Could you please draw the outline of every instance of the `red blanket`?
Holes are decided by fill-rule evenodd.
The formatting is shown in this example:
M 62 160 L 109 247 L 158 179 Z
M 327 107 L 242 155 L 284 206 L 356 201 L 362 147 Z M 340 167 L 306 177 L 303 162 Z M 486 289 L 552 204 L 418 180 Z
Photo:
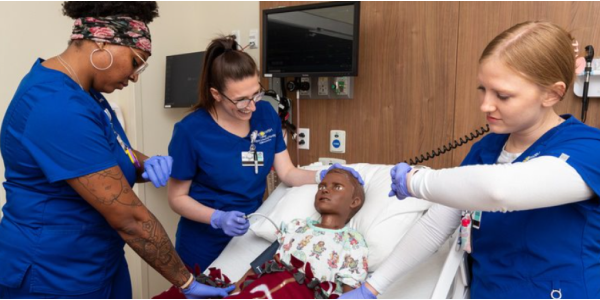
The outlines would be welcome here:
M 333 294 L 336 288 L 336 284 L 331 282 L 321 282 L 313 276 L 309 263 L 305 263 L 296 259 L 292 255 L 291 261 L 292 265 L 290 266 L 284 264 L 279 261 L 278 256 L 263 265 L 264 274 L 260 275 L 256 275 L 248 276 L 244 283 L 242 284 L 243 288 L 239 294 L 230 296 L 227 298 L 236 299 L 317 299 L 329 298 L 333 299 L 338 298 L 338 294 Z
M 292 257 L 290 266 L 280 262 L 277 255 L 274 259 L 269 261 L 263 265 L 264 274 L 258 275 L 254 275 L 248 276 L 242 284 L 242 290 L 237 294 L 226 297 L 232 299 L 325 299 L 323 298 L 335 299 L 339 296 L 333 293 L 336 288 L 336 284 L 332 282 L 321 282 L 313 275 L 310 267 L 310 263 L 305 263 Z M 197 274 L 197 281 L 217 287 L 225 287 L 231 285 L 228 277 L 222 274 L 220 270 L 215 268 L 209 268 L 209 276 L 201 274 Z M 152 298 L 155 299 L 185 299 L 185 296 L 180 292 L 178 288 L 173 286 L 168 290 Z

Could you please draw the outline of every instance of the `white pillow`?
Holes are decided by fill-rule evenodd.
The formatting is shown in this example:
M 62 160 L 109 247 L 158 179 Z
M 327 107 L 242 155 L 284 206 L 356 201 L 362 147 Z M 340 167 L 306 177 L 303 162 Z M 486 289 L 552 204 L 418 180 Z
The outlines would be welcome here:
M 431 205 L 431 203 L 417 198 L 410 198 L 400 201 L 393 197 L 388 197 L 391 184 L 390 171 L 393 165 L 352 164 L 347 166 L 354 168 L 360 173 L 365 182 L 365 202 L 362 208 L 349 222 L 349 226 L 359 231 L 365 238 L 369 247 L 369 271 L 375 271 L 379 266 L 389 255 L 401 238 Z M 296 218 L 308 218 L 319 219 L 320 216 L 314 207 L 314 198 L 317 191 L 317 184 L 311 184 L 298 187 L 290 188 L 281 197 L 281 193 L 271 195 L 257 212 L 267 215 L 271 219 L 279 226 L 284 222 L 289 222 Z M 267 220 L 260 217 L 253 217 L 250 229 L 257 235 L 273 243 L 276 239 L 276 228 Z M 328 166 L 310 168 L 320 170 L 328 168 Z

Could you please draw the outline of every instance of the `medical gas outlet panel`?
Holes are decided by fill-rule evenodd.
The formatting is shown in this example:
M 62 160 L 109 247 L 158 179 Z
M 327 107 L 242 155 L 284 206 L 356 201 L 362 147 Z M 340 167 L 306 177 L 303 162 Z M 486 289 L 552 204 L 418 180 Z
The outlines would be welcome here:
M 352 99 L 353 95 L 354 77 L 348 76 L 341 77 L 303 77 L 299 80 L 310 83 L 310 89 L 306 91 L 300 91 L 300 99 Z

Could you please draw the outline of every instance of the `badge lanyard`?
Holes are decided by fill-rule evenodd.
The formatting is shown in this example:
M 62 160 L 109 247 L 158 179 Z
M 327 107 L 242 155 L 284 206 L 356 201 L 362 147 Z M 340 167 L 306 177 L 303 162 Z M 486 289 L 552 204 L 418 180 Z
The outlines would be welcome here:
M 254 160 L 254 164 L 255 174 L 258 174 L 258 153 L 257 153 L 255 144 L 254 144 L 258 135 L 258 133 L 255 129 L 251 134 L 251 143 L 250 147 L 249 152 L 252 153 Z
M 241 160 L 242 166 L 247 167 L 253 167 L 255 174 L 259 174 L 259 167 L 264 165 L 264 153 L 261 151 L 257 151 L 256 143 L 258 138 L 260 134 L 257 130 L 250 133 L 250 146 L 249 151 L 241 151 Z
M 461 221 L 458 240 L 457 249 L 463 249 L 465 252 L 470 253 L 472 252 L 472 229 L 479 229 L 481 225 L 481 221 L 482 211 L 463 211 Z
M 141 168 L 141 165 L 134 152 L 130 147 L 126 145 L 114 128 L 113 127 L 113 132 L 116 134 L 117 140 L 120 145 L 128 156 L 130 160 L 137 168 Z
M 142 167 L 139 161 L 132 148 L 129 147 L 123 140 L 115 129 L 114 126 L 110 112 L 108 109 L 105 109 L 105 113 L 106 113 L 109 119 L 111 124 L 111 128 L 113 132 L 116 136 L 116 138 L 119 144 L 129 158 L 132 164 L 133 164 L 138 168 Z
M 127 145 L 123 140 L 115 129 L 110 110 L 108 107 L 110 107 L 108 103 L 102 96 L 98 97 L 92 92 L 88 94 L 97 101 L 101 106 L 105 108 L 104 111 L 108 117 L 111 125 L 111 128 L 116 137 L 119 144 L 129 158 L 132 164 L 138 168 L 142 167 L 139 161 L 132 148 Z

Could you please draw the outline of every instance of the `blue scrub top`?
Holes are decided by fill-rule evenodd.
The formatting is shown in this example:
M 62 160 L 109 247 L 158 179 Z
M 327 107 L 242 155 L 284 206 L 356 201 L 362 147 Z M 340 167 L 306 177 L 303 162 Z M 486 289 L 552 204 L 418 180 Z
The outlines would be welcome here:
M 257 108 L 250 119 L 250 132 L 257 131 L 258 135 L 255 143 L 256 149 L 264 154 L 264 166 L 260 166 L 256 175 L 254 166 L 242 166 L 242 152 L 250 149 L 250 136 L 240 137 L 228 132 L 217 124 L 206 110 L 200 109 L 188 115 L 180 122 L 176 124 L 169 148 L 169 154 L 174 159 L 171 177 L 181 180 L 192 180 L 189 193 L 192 198 L 206 206 L 224 211 L 236 210 L 248 214 L 256 211 L 261 204 L 266 185 L 266 178 L 273 165 L 275 154 L 285 150 L 286 146 L 283 140 L 280 120 L 271 105 L 265 101 L 255 103 Z M 219 229 L 214 229 L 208 224 L 199 223 L 182 217 L 179 223 L 176 236 L 176 250 L 186 265 L 193 267 L 197 264 L 202 269 L 208 267 L 224 248 L 231 239 Z
M 136 181 L 136 170 L 117 141 L 112 127 L 130 145 L 114 113 L 102 95 L 96 91 L 86 92 L 70 78 L 63 73 L 43 67 L 39 58 L 20 84 L 5 114 L 0 135 L 0 144 L 6 170 L 4 186 L 6 191 L 7 201 L 3 209 L 4 216 L 0 224 L 0 285 L 10 288 L 19 288 L 27 272 L 31 283 L 30 292 L 63 295 L 77 295 L 93 292 L 109 284 L 123 260 L 123 241 L 100 214 L 66 183 L 66 179 L 76 178 L 119 165 L 131 186 Z
M 275 154 L 285 150 L 286 146 L 283 140 L 280 119 L 270 104 L 265 101 L 256 102 L 256 109 L 250 121 L 250 132 L 257 131 L 258 137 L 255 143 L 257 151 L 264 153 L 264 166 L 259 167 L 256 175 L 254 166 L 242 166 L 242 152 L 250 149 L 250 134 L 244 137 L 237 136 L 227 131 L 217 124 L 206 110 L 200 109 L 190 114 L 175 125 L 172 139 L 169 146 L 169 155 L 174 158 L 171 177 L 180 180 L 192 180 L 189 195 L 197 201 L 209 207 L 225 211 L 237 210 L 246 213 L 252 213 L 261 205 L 266 185 L 266 178 L 273 165 Z
M 600 192 L 600 130 L 586 125 L 569 115 L 564 115 L 565 122 L 547 132 L 513 162 L 521 162 L 540 156 L 568 157 L 565 161 L 575 169 L 595 194 L 592 199 L 575 203 L 546 208 L 504 213 L 498 212 L 482 212 L 480 229 L 472 229 L 472 277 L 471 298 L 550 298 L 552 290 L 560 290 L 563 298 L 600 298 L 600 202 L 598 196 Z M 504 134 L 489 134 L 473 146 L 462 165 L 487 164 L 495 164 L 509 136 Z M 527 190 L 527 186 L 516 186 L 512 188 Z

